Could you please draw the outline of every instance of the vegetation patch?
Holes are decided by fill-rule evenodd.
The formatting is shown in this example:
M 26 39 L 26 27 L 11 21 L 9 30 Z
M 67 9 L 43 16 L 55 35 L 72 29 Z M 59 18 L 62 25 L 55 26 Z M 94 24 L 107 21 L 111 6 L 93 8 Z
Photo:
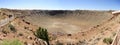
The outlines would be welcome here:
M 1 44 L 0 45 L 23 45 L 23 43 L 16 39 L 14 40 L 3 40 Z
M 104 37 L 103 42 L 109 45 L 110 44 L 112 44 L 113 39 L 111 38 L 105 38 Z
M 113 36 L 117 35 L 115 34 L 117 33 L 113 32 Z
M 34 34 L 35 36 L 47 42 L 48 45 L 49 45 L 49 38 L 48 34 L 47 29 L 46 29 L 39 27 L 39 29 L 37 29 L 37 30 Z
M 9 26 L 7 27 L 9 27 L 11 31 L 16 32 L 16 31 L 15 27 L 11 24 L 9 24 Z

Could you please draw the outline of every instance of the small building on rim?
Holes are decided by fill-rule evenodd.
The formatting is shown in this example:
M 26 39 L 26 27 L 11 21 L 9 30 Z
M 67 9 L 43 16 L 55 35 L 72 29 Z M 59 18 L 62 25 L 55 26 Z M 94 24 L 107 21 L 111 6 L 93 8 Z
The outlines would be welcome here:
M 117 15 L 120 14 L 120 10 L 112 12 L 113 15 Z

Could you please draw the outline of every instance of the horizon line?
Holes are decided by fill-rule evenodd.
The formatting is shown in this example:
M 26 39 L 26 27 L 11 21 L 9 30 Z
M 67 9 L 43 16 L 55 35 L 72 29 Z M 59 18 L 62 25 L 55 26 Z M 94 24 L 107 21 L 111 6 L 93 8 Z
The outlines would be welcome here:
M 113 10 L 117 10 L 115 9 L 48 9 L 36 8 L 0 8 L 1 9 L 7 9 L 20 10 L 95 10 L 106 11 Z

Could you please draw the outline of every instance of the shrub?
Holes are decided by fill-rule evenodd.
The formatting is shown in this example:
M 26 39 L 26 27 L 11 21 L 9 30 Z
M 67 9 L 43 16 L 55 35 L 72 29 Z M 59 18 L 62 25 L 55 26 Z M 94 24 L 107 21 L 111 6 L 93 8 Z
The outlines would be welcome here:
M 14 26 L 10 24 L 9 27 L 11 31 L 16 32 L 16 30 Z
M 1 31 L 5 34 L 9 33 L 9 31 L 4 29 Z
M 111 44 L 113 40 L 111 39 L 113 38 L 104 38 L 103 42 L 109 44 Z
M 18 34 L 19 36 L 23 36 L 23 34 L 21 33 Z
M 117 35 L 115 34 L 117 33 L 113 32 L 113 36 Z
M 14 39 L 16 40 L 2 40 L 4 41 L 0 44 L 3 45 L 23 45 L 23 43 L 18 40 Z
M 46 29 L 39 27 L 39 29 L 37 29 L 37 30 L 34 34 L 35 36 L 47 42 L 48 45 L 49 45 L 49 39 L 47 29 Z

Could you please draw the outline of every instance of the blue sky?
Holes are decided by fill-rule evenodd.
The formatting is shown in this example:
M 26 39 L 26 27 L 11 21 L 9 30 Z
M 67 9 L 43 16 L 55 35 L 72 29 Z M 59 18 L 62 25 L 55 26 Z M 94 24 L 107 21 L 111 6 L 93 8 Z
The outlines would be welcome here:
M 120 10 L 120 0 L 0 0 L 0 8 L 9 8 L 24 9 L 43 9 L 58 10 L 60 9 L 65 10 L 71 10 L 80 9 L 85 10 L 83 9 L 88 10 Z

